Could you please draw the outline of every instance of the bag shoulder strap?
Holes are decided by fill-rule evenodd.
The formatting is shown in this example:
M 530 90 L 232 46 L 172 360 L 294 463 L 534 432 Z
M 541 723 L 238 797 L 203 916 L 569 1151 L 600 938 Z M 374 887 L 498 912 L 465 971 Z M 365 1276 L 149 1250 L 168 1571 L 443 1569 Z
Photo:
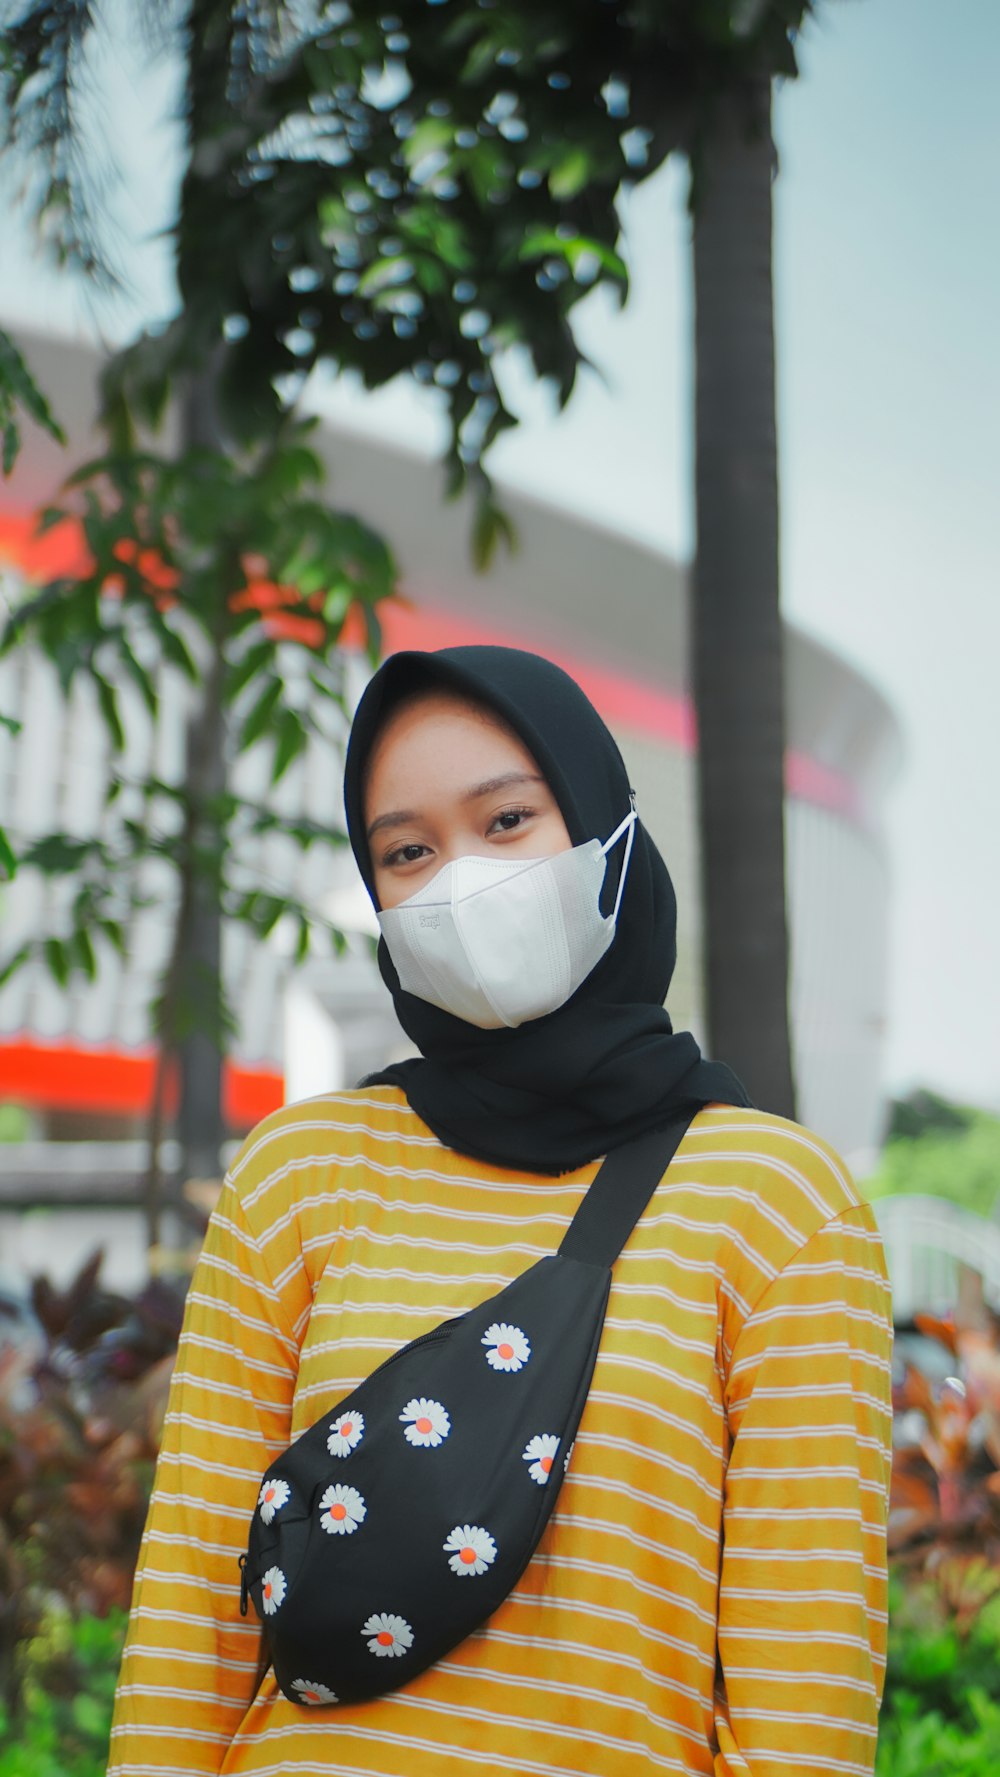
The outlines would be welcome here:
M 583 1199 L 559 1247 L 558 1255 L 606 1267 L 613 1265 L 663 1177 L 696 1111 L 690 1108 L 663 1127 L 634 1138 L 608 1153 Z

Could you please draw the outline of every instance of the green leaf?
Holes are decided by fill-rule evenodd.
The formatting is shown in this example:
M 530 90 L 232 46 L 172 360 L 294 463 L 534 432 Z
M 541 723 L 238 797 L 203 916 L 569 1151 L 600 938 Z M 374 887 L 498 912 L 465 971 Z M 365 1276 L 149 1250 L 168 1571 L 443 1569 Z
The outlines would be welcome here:
M 550 172 L 548 182 L 551 196 L 559 201 L 565 201 L 574 197 L 585 188 L 589 180 L 591 168 L 588 155 L 582 149 L 574 149 L 564 156 Z
M 149 714 L 155 718 L 158 710 L 158 699 L 155 684 L 149 673 L 123 638 L 120 643 L 120 653 L 126 670 L 136 685 Z
M 83 970 L 89 980 L 94 981 L 97 975 L 97 965 L 92 943 L 87 930 L 81 927 L 74 932 L 69 942 L 69 950 L 74 962 Z
M 245 751 L 264 735 L 283 694 L 283 683 L 276 677 L 271 677 L 264 687 L 255 703 L 244 721 L 238 743 L 239 751 Z
M 12 419 L 8 419 L 3 423 L 2 454 L 0 461 L 0 470 L 5 478 L 12 473 L 20 448 L 20 436 L 18 428 Z
M 20 733 L 23 726 L 22 722 L 5 714 L 0 711 L 0 727 L 6 728 L 12 735 L 16 735 Z
M 294 709 L 287 708 L 282 711 L 279 719 L 271 777 L 272 784 L 277 783 L 294 760 L 305 749 L 307 742 L 307 732 L 300 716 Z
M 66 435 L 54 416 L 45 396 L 35 381 L 21 352 L 7 332 L 0 328 L 0 395 L 6 396 L 8 404 L 19 404 L 33 421 L 61 444 L 66 444 Z M 7 462 L 7 440 L 5 436 L 4 473 L 9 473 Z M 18 445 L 17 430 L 14 426 L 14 456 Z
M 99 842 L 71 837 L 62 833 L 53 833 L 40 838 L 29 845 L 22 855 L 21 862 L 23 866 L 37 869 L 47 876 L 70 874 L 80 869 L 90 856 L 100 853 L 102 849 Z
M 475 42 L 470 50 L 461 75 L 462 84 L 472 86 L 489 77 L 495 78 L 497 52 L 503 46 L 491 32 L 487 32 Z
M 315 451 L 304 444 L 283 446 L 267 461 L 252 483 L 248 481 L 248 487 L 254 486 L 262 515 L 272 510 L 283 501 L 291 500 L 308 484 L 322 482 L 324 474 L 323 464 Z
M 377 664 L 381 656 L 383 645 L 383 636 L 382 627 L 375 608 L 371 605 L 365 604 L 363 610 L 366 631 L 367 653 L 373 664 Z
M 29 942 L 20 946 L 0 967 L 0 988 L 13 977 L 17 970 L 29 961 L 33 953 L 34 946 Z
M 420 287 L 429 295 L 441 295 L 447 290 L 450 280 L 448 270 L 438 260 L 425 253 L 413 256 L 415 278 Z
M 284 897 L 256 893 L 247 897 L 243 909 L 239 911 L 237 916 L 246 919 L 260 936 L 265 937 L 269 935 L 290 905 Z
M 191 684 L 200 684 L 200 675 L 198 666 L 186 643 L 181 636 L 167 621 L 159 626 L 158 634 L 166 659 L 181 671 Z
M 446 120 L 427 117 L 420 121 L 403 143 L 402 151 L 407 165 L 411 168 L 428 155 L 450 148 L 453 139 L 454 125 Z
M 74 1724 L 80 1732 L 91 1738 L 96 1738 L 103 1735 L 107 1727 L 107 1715 L 105 1706 L 102 1701 L 85 1691 L 80 1691 L 72 1698 L 71 1713 Z
M 98 928 L 108 940 L 120 956 L 124 958 L 127 953 L 127 949 L 124 928 L 120 922 L 109 918 L 102 918 L 98 923 Z
M 531 262 L 544 257 L 563 257 L 575 273 L 584 260 L 593 259 L 617 281 L 627 283 L 628 271 L 624 260 L 618 253 L 604 243 L 590 236 L 582 235 L 565 238 L 550 228 L 532 228 L 526 234 L 518 250 L 520 261 Z
M 45 940 L 43 951 L 45 959 L 51 973 L 60 987 L 65 988 L 68 982 L 70 973 L 70 962 L 66 944 L 62 940 L 52 937 Z
M 372 298 L 387 289 L 392 289 L 412 282 L 413 268 L 408 260 L 401 260 L 397 258 L 378 258 L 368 265 L 361 277 L 358 286 L 358 295 Z
M 492 563 L 501 540 L 512 554 L 517 549 L 517 534 L 511 518 L 487 496 L 479 502 L 473 522 L 471 542 L 471 547 L 474 564 L 480 572 L 486 572 Z
M 120 717 L 116 692 L 103 676 L 92 669 L 92 674 L 97 692 L 99 708 L 110 736 L 113 748 L 118 752 L 124 750 L 126 742 L 125 732 Z
M 3 828 L 0 828 L 0 879 L 11 881 L 17 873 L 17 861 Z
M 266 639 L 256 643 L 247 650 L 243 657 L 229 668 L 226 679 L 226 701 L 234 701 L 249 683 L 272 662 L 274 654 L 274 644 L 272 640 Z

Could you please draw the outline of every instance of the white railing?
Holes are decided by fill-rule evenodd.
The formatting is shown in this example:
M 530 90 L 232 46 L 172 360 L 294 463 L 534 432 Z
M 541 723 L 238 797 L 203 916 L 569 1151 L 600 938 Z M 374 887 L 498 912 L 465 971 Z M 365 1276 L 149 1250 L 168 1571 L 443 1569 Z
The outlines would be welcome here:
M 907 1194 L 878 1199 L 872 1205 L 884 1241 L 893 1294 L 894 1317 L 898 1325 L 911 1320 L 917 1311 L 943 1315 L 957 1306 L 960 1268 L 969 1268 L 982 1278 L 984 1300 L 991 1308 L 1000 1310 L 1000 1224 L 934 1195 Z

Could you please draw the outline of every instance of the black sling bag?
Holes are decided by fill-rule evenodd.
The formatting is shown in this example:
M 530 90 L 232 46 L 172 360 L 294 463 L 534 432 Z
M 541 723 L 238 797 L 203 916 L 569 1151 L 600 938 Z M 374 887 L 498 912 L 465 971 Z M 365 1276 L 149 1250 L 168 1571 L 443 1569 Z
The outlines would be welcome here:
M 432 1329 L 395 1353 L 277 1457 L 264 1476 L 242 1566 L 242 1612 L 250 1598 L 263 1623 L 278 1684 L 287 1697 L 306 1706 L 359 1701 L 399 1687 L 449 1652 L 495 1611 L 523 1574 L 552 1512 L 591 1384 L 611 1285 L 611 1268 L 660 1182 L 692 1118 L 690 1112 L 666 1127 L 634 1139 L 605 1158 L 554 1256 L 546 1256 L 481 1305 Z

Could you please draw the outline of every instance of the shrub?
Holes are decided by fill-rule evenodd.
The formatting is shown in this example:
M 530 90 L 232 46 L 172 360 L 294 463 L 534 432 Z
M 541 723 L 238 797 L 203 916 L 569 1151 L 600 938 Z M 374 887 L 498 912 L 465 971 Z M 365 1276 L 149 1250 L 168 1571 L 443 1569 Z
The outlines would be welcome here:
M 890 1612 L 891 1627 L 885 1697 L 881 1717 L 875 1777 L 985 1777 L 985 1773 L 1000 1771 L 1000 1642 L 994 1613 L 986 1606 L 964 1631 L 949 1615 L 937 1592 L 929 1588 L 906 1588 L 897 1582 L 892 1589 Z
M 0 1344 L 0 1700 L 10 1732 L 31 1728 L 42 1760 L 46 1733 L 62 1733 L 61 1715 L 46 1727 L 37 1667 L 29 1650 L 65 1645 L 66 1672 L 72 1677 L 89 1658 L 100 1664 L 104 1618 L 112 1626 L 129 1601 L 182 1313 L 182 1291 L 155 1281 L 133 1298 L 106 1291 L 99 1282 L 101 1254 L 95 1254 L 64 1292 L 37 1278 L 31 1290 L 32 1314 L 23 1318 L 19 1337 Z M 84 1691 L 78 1708 L 86 1719 L 93 1693 Z M 42 1764 L 37 1769 L 61 1777 L 60 1766 Z
M 913 1129 L 913 1134 L 893 1134 L 884 1147 L 876 1170 L 864 1183 L 865 1194 L 872 1199 L 900 1193 L 918 1193 L 939 1196 L 986 1217 L 993 1213 L 1000 1198 L 1000 1118 L 983 1111 L 955 1111 L 953 1121 L 929 1121 L 922 1128 L 918 1122 L 904 1120 L 899 1127 Z
M 904 1138 L 915 1139 L 931 1131 L 960 1131 L 968 1127 L 980 1114 L 976 1108 L 950 1100 L 927 1088 L 917 1088 L 904 1098 L 892 1101 L 886 1139 Z
M 30 1139 L 32 1126 L 31 1114 L 24 1107 L 11 1103 L 0 1103 L 0 1143 L 23 1143 Z
M 981 1777 L 1000 1770 L 1000 1343 L 997 1326 L 979 1302 L 974 1326 L 917 1317 L 921 1339 L 899 1339 L 893 1387 L 894 1442 L 889 1541 L 894 1563 L 888 1664 L 876 1766 L 878 1777 Z
M 0 1706 L 0 1777 L 105 1777 L 112 1706 L 127 1614 L 116 1608 L 102 1617 L 86 1614 L 75 1619 L 65 1605 L 49 1601 L 35 1636 L 21 1645 L 16 1654 L 18 1673 L 18 1705 L 16 1721 Z

